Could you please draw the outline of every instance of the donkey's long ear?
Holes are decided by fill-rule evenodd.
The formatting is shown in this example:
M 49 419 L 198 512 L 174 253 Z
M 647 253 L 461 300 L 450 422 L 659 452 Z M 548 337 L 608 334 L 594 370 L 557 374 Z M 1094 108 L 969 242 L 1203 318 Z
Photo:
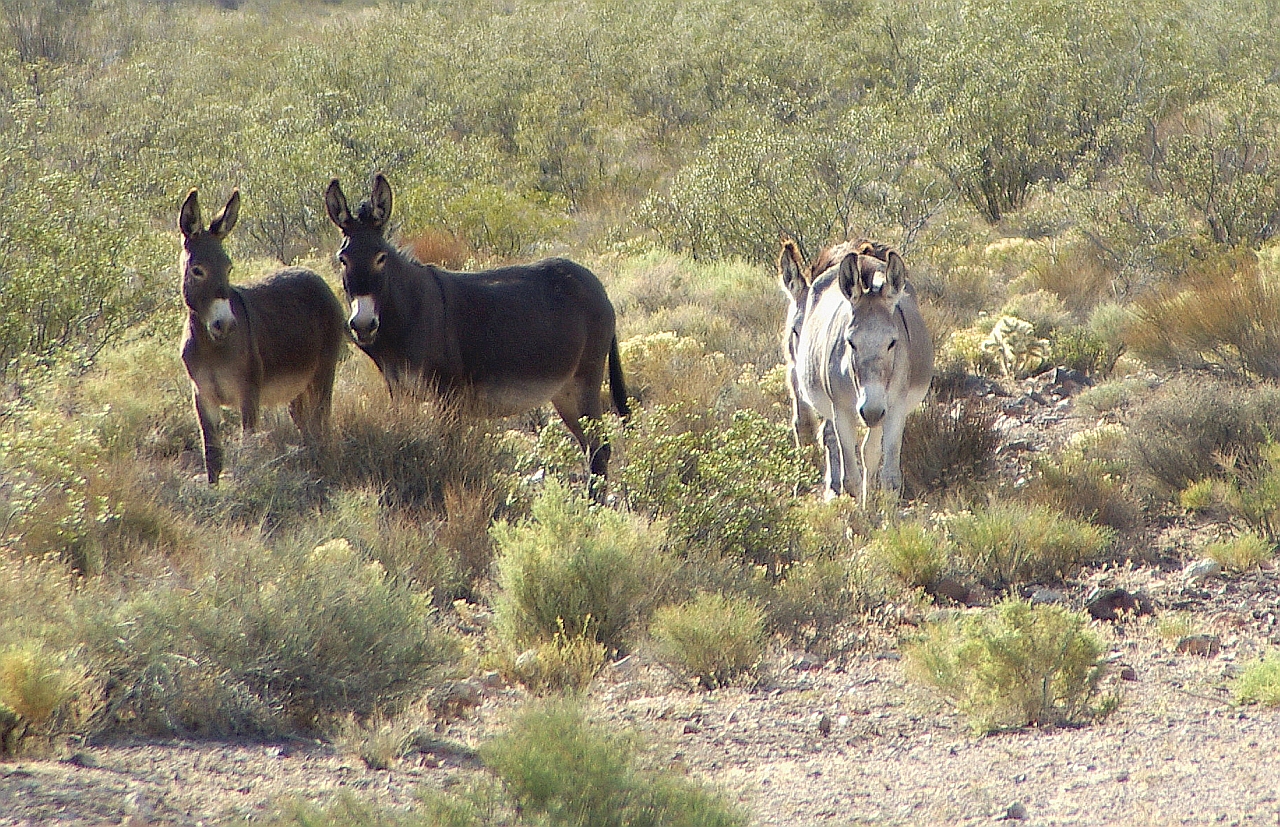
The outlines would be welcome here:
M 240 194 L 238 188 L 233 191 L 225 207 L 215 216 L 209 227 L 210 233 L 220 240 L 225 238 L 232 230 L 237 223 L 240 203 Z
M 374 228 L 380 230 L 385 226 L 391 215 L 392 207 L 392 193 L 390 184 L 384 175 L 378 172 L 374 181 L 370 203 L 372 210 L 371 216 Z
M 803 260 L 797 243 L 791 237 L 784 237 L 778 263 L 779 277 L 783 288 L 797 305 L 801 302 L 809 286 L 804 270 Z
M 886 265 L 886 278 L 892 293 L 896 294 L 904 288 L 907 280 L 907 269 L 901 256 L 895 251 L 891 251 L 887 254 Z
M 197 189 L 193 188 L 189 192 L 180 209 L 178 225 L 185 238 L 189 238 L 203 230 L 198 199 Z
M 866 285 L 863 278 L 861 262 L 865 257 L 851 251 L 841 259 L 837 276 L 839 287 L 842 293 L 851 301 L 855 300 L 866 291 Z
M 325 193 L 325 202 L 327 213 L 331 220 L 337 227 L 345 232 L 353 225 L 353 218 L 348 206 L 347 200 L 342 190 L 338 178 L 333 178 L 330 183 Z

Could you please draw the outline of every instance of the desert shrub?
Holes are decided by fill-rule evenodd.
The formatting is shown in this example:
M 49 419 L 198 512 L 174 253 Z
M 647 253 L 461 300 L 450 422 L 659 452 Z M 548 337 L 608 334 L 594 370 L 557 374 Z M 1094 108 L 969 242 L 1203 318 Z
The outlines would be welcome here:
M 1251 531 L 1246 531 L 1231 538 L 1212 542 L 1205 547 L 1203 554 L 1216 561 L 1226 570 L 1236 572 L 1248 571 L 1261 563 L 1272 559 L 1275 554 L 1275 546 L 1273 542 Z
M 1262 445 L 1257 448 L 1259 455 L 1256 462 L 1240 464 L 1232 457 L 1224 457 L 1225 470 L 1228 476 L 1225 501 L 1229 511 L 1272 542 L 1280 540 L 1280 443 L 1276 443 L 1268 433 Z
M 930 588 L 954 569 L 953 552 L 948 538 L 918 522 L 902 522 L 888 525 L 875 532 L 864 551 L 873 565 L 895 577 L 905 585 L 914 588 Z
M 1037 336 L 1034 325 L 1028 321 L 1014 316 L 1004 315 L 999 318 L 979 347 L 992 356 L 1005 376 L 1022 378 L 1042 367 L 1049 354 L 1049 340 Z
M 697 414 L 660 407 L 645 410 L 633 419 L 625 448 L 625 461 L 618 476 L 632 507 L 667 521 L 669 542 L 679 551 L 727 558 L 774 569 L 794 559 L 801 532 L 793 494 L 813 483 L 817 471 L 796 451 L 791 429 L 751 411 L 735 412 L 727 429 L 703 426 L 682 432 L 672 422 L 678 418 L 697 417 Z
M 1280 293 L 1280 275 L 1260 263 L 1254 253 L 1245 250 L 1219 254 L 1197 263 L 1174 285 L 1136 301 L 1136 317 L 1127 334 L 1127 344 L 1134 353 L 1147 360 L 1177 368 L 1213 368 L 1240 375 L 1270 379 L 1280 378 Z
M 620 356 L 625 367 L 628 392 L 644 406 L 657 405 L 687 407 L 693 410 L 715 411 L 721 407 L 732 392 L 740 367 L 732 363 L 724 354 L 707 351 L 697 340 L 669 332 L 630 338 L 620 343 Z
M 1245 665 L 1233 682 L 1232 691 L 1239 703 L 1254 703 L 1270 706 L 1280 706 L 1280 654 L 1273 654 Z
M 923 636 L 906 647 L 908 673 L 916 680 L 932 687 L 953 703 L 979 733 L 1031 725 L 1050 726 L 1085 723 L 1107 707 L 1093 706 L 1105 670 L 1103 646 L 1087 631 L 1088 617 L 1055 605 L 1035 606 L 1017 599 L 1009 599 L 978 615 L 971 615 L 928 626 Z
M 312 730 L 345 711 L 364 717 L 378 710 L 394 711 L 421 692 L 454 658 L 454 644 L 434 625 L 428 597 L 389 577 L 381 565 L 357 553 L 345 540 L 334 540 L 311 549 L 234 547 L 221 551 L 208 573 L 184 589 L 162 582 L 103 609 L 90 628 L 90 646 L 117 687 L 110 699 L 108 727 L 166 732 L 218 734 Z
M 994 587 L 1003 588 L 1016 584 L 1056 579 L 1072 574 L 1081 564 L 1098 560 L 1111 546 L 1113 533 L 1108 529 L 1066 516 L 1056 509 L 1041 505 L 997 501 L 983 508 L 954 515 L 946 522 L 958 556 L 981 580 Z
M 1141 515 L 1141 503 L 1129 480 L 1130 467 L 1122 452 L 1124 432 L 1113 426 L 1078 434 L 1061 450 L 1048 457 L 1036 459 L 1032 464 L 1036 472 L 1025 492 L 1030 499 L 1060 510 L 1073 517 L 1090 521 L 1122 531 L 1138 525 Z
M 1029 282 L 1036 287 L 1053 293 L 1078 320 L 1085 320 L 1096 306 L 1112 294 L 1115 275 L 1112 265 L 1101 256 L 1097 246 L 1093 243 L 1076 240 L 1056 248 L 1047 259 L 1036 262 L 1030 270 Z
M 607 651 L 605 645 L 595 639 L 588 625 L 582 632 L 571 637 L 562 629 L 548 640 L 539 641 L 513 658 L 504 658 L 498 652 L 498 664 L 504 676 L 521 684 L 536 693 L 584 692 L 607 662 Z
M 1075 397 L 1075 402 L 1083 411 L 1098 414 L 1117 413 L 1134 407 L 1152 391 L 1152 383 L 1145 379 L 1133 377 L 1102 382 L 1084 390 Z
M 69 653 L 56 654 L 37 644 L 12 644 L 0 651 L 0 757 L 14 756 L 29 742 L 49 736 L 55 716 L 74 702 L 76 694 L 85 689 L 85 676 L 77 673 Z
M 925 404 L 909 414 L 901 448 L 901 464 L 908 491 L 916 496 L 935 491 L 962 488 L 985 478 L 991 469 L 1000 440 L 999 432 L 994 427 L 996 415 L 992 407 L 981 401 L 961 398 L 948 403 L 926 400 Z
M 586 827 L 728 827 L 745 824 L 745 817 L 715 794 L 680 776 L 637 767 L 635 758 L 636 748 L 631 739 L 610 732 L 587 721 L 580 710 L 567 701 L 558 701 L 524 710 L 505 731 L 480 748 L 485 767 L 497 775 L 518 808 L 550 823 Z
M 1090 377 L 1106 378 L 1111 374 L 1124 350 L 1123 346 L 1111 344 L 1087 327 L 1064 327 L 1054 331 L 1049 340 L 1049 349 L 1053 364 L 1078 371 Z
M 1154 483 L 1159 493 L 1167 496 L 1205 478 L 1222 475 L 1224 458 L 1230 458 L 1239 470 L 1259 463 L 1259 449 L 1265 442 L 1267 433 L 1280 432 L 1280 391 L 1268 384 L 1247 385 L 1199 374 L 1176 377 L 1148 393 L 1135 408 L 1129 420 L 1127 447 L 1139 470 Z
M 658 658 L 676 672 L 694 679 L 704 688 L 711 689 L 726 685 L 739 678 L 753 673 L 758 667 L 764 652 L 764 611 L 752 600 L 702 592 L 687 603 L 662 607 L 655 611 L 650 628 Z
M 599 506 L 553 479 L 532 503 L 530 519 L 516 525 L 502 520 L 492 528 L 497 549 L 496 576 L 499 591 L 495 599 L 496 624 L 501 637 L 519 647 L 553 639 L 558 633 L 574 639 L 587 634 L 613 652 L 628 648 L 637 623 L 644 621 L 668 585 L 674 566 L 662 551 L 663 535 L 661 527 L 642 518 Z

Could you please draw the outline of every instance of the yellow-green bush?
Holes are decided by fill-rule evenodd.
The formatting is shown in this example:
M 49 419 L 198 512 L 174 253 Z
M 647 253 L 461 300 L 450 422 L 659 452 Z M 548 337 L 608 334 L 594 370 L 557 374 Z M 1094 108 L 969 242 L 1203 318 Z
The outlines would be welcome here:
M 1273 654 L 1245 665 L 1233 683 L 1232 690 L 1239 703 L 1254 703 L 1270 706 L 1280 706 L 1280 654 Z
M 714 689 L 757 671 L 764 653 L 764 611 L 751 599 L 703 593 L 683 604 L 663 606 L 654 612 L 650 630 L 659 659 L 677 672 L 694 679 L 706 689 Z
M 998 501 L 981 508 L 951 516 L 946 523 L 959 558 L 976 576 L 993 587 L 1003 588 L 1017 584 L 1057 579 L 1073 574 L 1082 564 L 1099 560 L 1111 547 L 1113 534 L 1112 530 L 1069 517 L 1054 509 L 1043 505 Z

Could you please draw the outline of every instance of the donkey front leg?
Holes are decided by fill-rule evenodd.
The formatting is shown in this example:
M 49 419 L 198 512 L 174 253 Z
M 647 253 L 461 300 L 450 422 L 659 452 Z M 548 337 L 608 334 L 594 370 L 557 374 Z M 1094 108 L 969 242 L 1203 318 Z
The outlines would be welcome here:
M 205 466 L 208 483 L 212 486 L 216 486 L 223 468 L 223 452 L 218 433 L 221 416 L 220 407 L 216 404 L 210 404 L 197 389 L 193 392 L 193 403 L 200 425 Z
M 852 417 L 844 416 L 836 418 L 835 427 L 841 455 L 842 469 L 842 483 L 844 492 L 854 497 L 859 485 L 860 463 L 859 459 L 857 418 L 856 414 Z
M 843 489 L 844 471 L 844 463 L 839 439 L 834 422 L 830 420 L 822 420 L 818 434 L 824 451 L 826 475 L 825 480 L 825 499 L 830 500 L 839 496 Z
M 863 465 L 862 494 L 865 502 L 871 491 L 877 487 L 877 483 L 885 484 L 886 480 L 881 472 L 883 455 L 882 451 L 885 429 L 883 421 L 874 427 L 869 427 L 862 441 L 861 450 Z
M 881 473 L 881 484 L 887 489 L 899 494 L 903 487 L 903 477 L 901 467 L 901 446 L 907 418 L 907 407 L 900 410 L 892 409 L 887 413 L 883 425 L 884 431 L 882 440 L 883 450 L 883 467 Z

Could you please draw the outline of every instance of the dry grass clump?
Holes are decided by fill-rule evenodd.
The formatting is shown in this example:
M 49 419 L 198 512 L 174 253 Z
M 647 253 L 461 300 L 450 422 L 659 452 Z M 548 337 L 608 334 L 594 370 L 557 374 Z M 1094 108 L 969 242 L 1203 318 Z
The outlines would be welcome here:
M 1051 255 L 1035 264 L 1028 273 L 1028 279 L 1034 287 L 1053 293 L 1077 319 L 1082 320 L 1099 304 L 1112 296 L 1117 275 L 1112 264 L 1102 254 L 1100 249 L 1092 243 L 1077 241 L 1057 247 Z
M 1232 689 L 1238 703 L 1253 703 L 1269 706 L 1280 706 L 1280 653 L 1273 653 L 1268 656 L 1245 665 L 1233 683 Z
M 1276 549 L 1273 542 L 1251 531 L 1245 531 L 1233 537 L 1208 543 L 1203 552 L 1205 556 L 1218 562 L 1225 570 L 1238 573 L 1248 571 L 1274 558 Z
M 972 573 L 989 586 L 1000 589 L 1021 583 L 1031 583 L 1055 580 L 1073 574 L 1083 564 L 1099 560 L 1111 547 L 1114 533 L 1109 529 L 1067 516 L 1055 509 L 1032 503 L 996 501 L 984 507 L 954 515 L 946 521 L 958 557 Z
M 1268 379 L 1280 379 L 1280 275 L 1251 252 L 1243 249 L 1220 254 L 1193 265 L 1176 285 L 1137 301 L 1136 320 L 1126 336 L 1130 348 L 1141 358 L 1176 368 L 1215 368 L 1235 374 Z
M 1060 510 L 1073 517 L 1089 521 L 1121 531 L 1129 530 L 1140 524 L 1142 513 L 1141 503 L 1130 481 L 1130 466 L 1123 455 L 1124 433 L 1119 427 L 1111 426 L 1076 435 L 1066 447 L 1050 456 L 1033 462 L 1036 474 L 1027 486 L 1026 495 L 1029 499 Z
M 1087 631 L 1088 617 L 1058 606 L 1034 606 L 1018 599 L 1009 599 L 983 612 L 928 626 L 920 638 L 908 644 L 905 650 L 909 676 L 941 692 L 968 718 L 975 731 L 983 733 L 1028 726 L 1052 726 L 1084 723 L 1114 707 L 1114 699 L 1095 706 L 1094 702 L 1105 670 L 1103 645 Z

